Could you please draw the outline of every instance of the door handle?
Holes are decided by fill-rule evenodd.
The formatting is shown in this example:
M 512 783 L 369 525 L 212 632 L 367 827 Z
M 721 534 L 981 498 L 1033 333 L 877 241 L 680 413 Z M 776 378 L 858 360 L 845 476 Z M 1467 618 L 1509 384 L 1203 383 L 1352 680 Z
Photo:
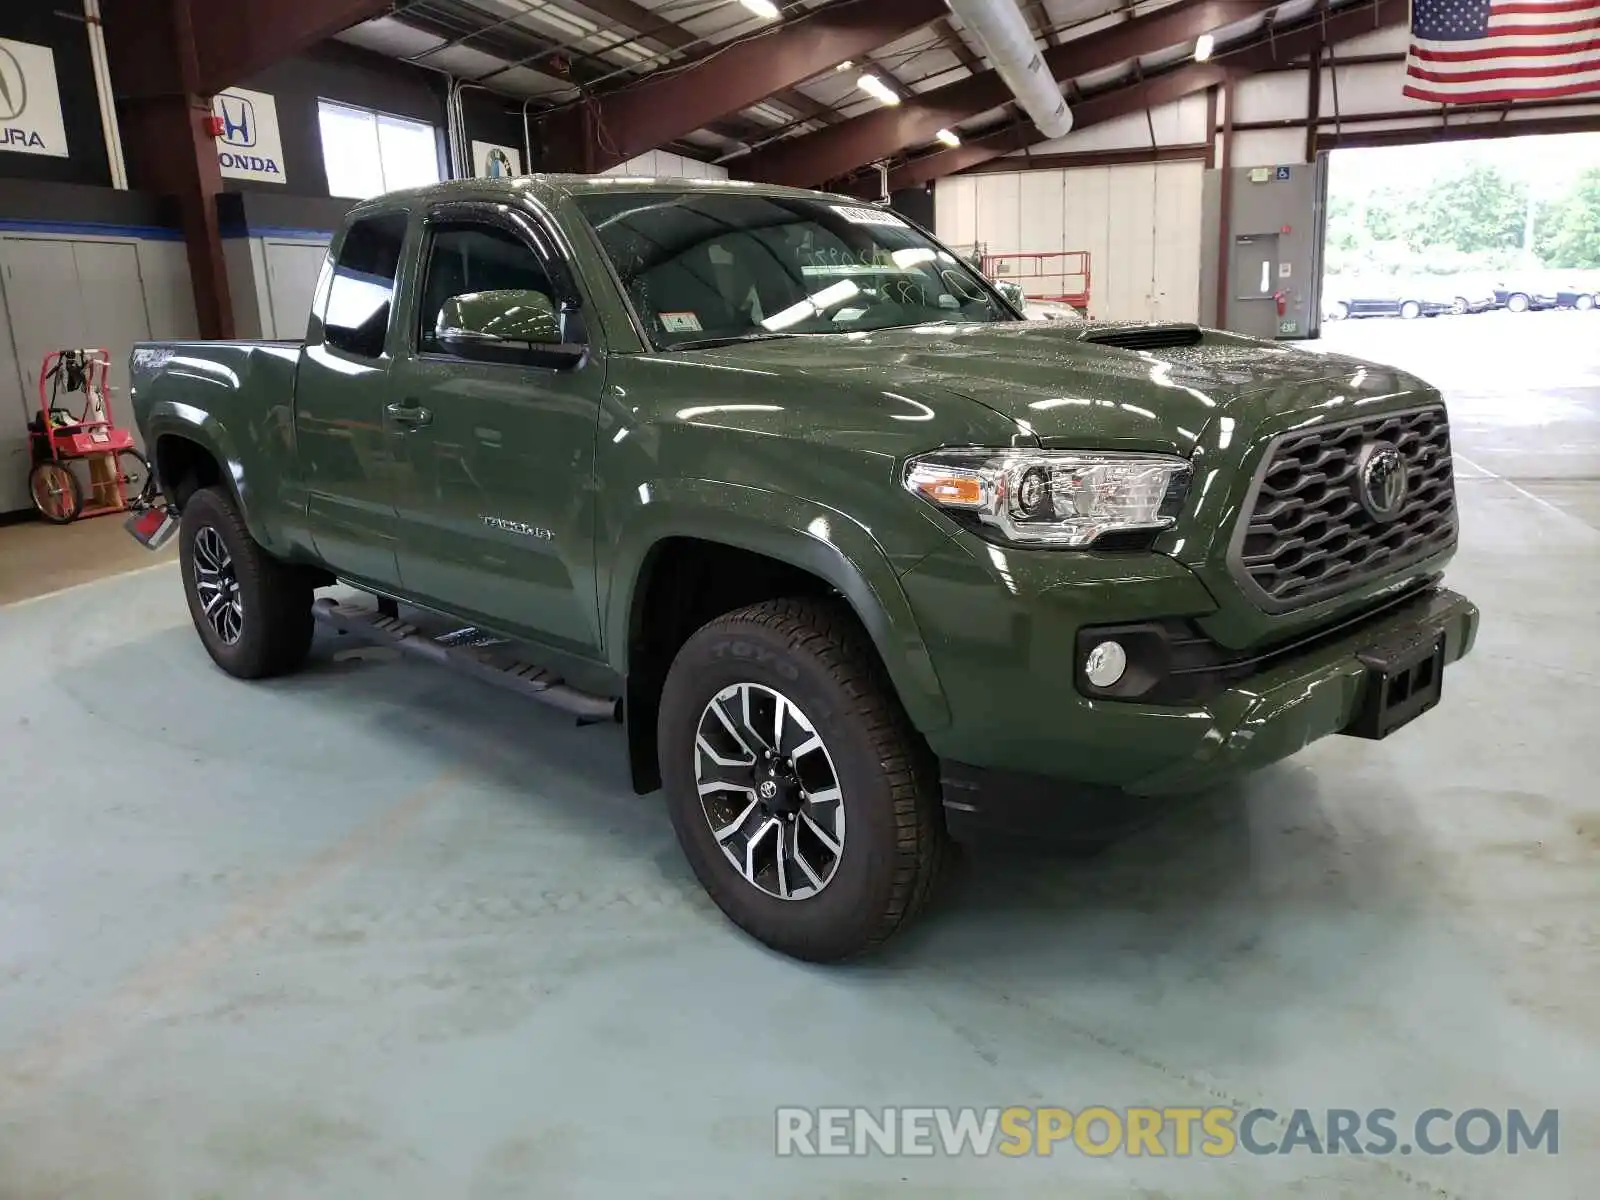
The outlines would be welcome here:
M 386 413 L 394 423 L 416 427 L 421 427 L 430 424 L 432 420 L 432 412 L 426 408 L 419 406 L 410 406 L 399 404 L 391 404 L 386 407 Z

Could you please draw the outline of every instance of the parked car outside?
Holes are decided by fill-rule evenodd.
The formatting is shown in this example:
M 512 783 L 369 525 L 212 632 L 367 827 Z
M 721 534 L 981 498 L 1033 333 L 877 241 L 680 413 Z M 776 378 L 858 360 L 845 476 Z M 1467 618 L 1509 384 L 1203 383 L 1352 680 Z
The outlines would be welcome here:
M 1341 285 L 1336 284 L 1325 296 L 1325 313 L 1331 319 L 1398 316 L 1404 320 L 1453 312 L 1454 297 L 1445 297 L 1439 290 L 1439 284 L 1404 280 L 1379 280 L 1375 281 L 1354 281 Z
M 1456 314 L 1473 314 L 1496 310 L 1500 305 L 1494 285 L 1488 281 L 1468 276 L 1456 276 L 1441 279 L 1438 284 L 1442 295 L 1451 295 L 1451 311 Z
M 1600 296 L 1595 289 L 1576 283 L 1556 288 L 1556 298 L 1558 307 L 1587 311 L 1593 310 L 1600 301 Z
M 1501 281 L 1494 286 L 1497 305 L 1515 313 L 1549 310 L 1559 306 L 1558 290 L 1548 285 L 1529 279 L 1521 279 L 1511 282 Z

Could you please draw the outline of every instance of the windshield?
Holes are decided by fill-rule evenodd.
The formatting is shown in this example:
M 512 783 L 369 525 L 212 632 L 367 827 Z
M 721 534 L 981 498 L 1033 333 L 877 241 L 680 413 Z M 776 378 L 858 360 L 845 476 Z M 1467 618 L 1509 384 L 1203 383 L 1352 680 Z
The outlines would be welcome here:
M 988 322 L 1016 320 L 969 266 L 888 210 L 840 201 L 755 194 L 622 190 L 576 197 L 577 206 L 595 230 L 635 309 L 655 343 L 662 348 L 684 348 L 767 337 L 860 331 L 943 322 Z

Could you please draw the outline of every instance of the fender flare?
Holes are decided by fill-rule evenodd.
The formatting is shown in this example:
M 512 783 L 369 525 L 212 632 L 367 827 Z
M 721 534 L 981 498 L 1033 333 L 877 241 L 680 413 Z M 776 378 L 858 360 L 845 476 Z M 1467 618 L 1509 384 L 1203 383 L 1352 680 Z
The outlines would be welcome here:
M 665 539 L 688 537 L 760 554 L 805 571 L 825 581 L 845 598 L 871 639 L 912 723 L 925 734 L 946 727 L 951 717 L 945 694 L 894 565 L 871 531 L 851 517 L 816 501 L 747 486 L 700 479 L 680 479 L 648 484 L 648 501 L 634 504 L 616 533 L 608 593 L 601 597 L 604 644 L 613 669 L 626 675 L 630 624 L 641 574 L 652 550 Z
M 224 425 L 212 414 L 191 404 L 173 400 L 159 400 L 154 402 L 144 420 L 147 444 L 155 464 L 159 464 L 161 441 L 170 436 L 194 443 L 212 455 L 222 469 L 223 482 L 230 490 L 252 537 L 268 549 L 272 549 L 272 540 L 252 514 L 250 484 L 234 440 Z M 158 480 L 164 489 L 172 481 Z

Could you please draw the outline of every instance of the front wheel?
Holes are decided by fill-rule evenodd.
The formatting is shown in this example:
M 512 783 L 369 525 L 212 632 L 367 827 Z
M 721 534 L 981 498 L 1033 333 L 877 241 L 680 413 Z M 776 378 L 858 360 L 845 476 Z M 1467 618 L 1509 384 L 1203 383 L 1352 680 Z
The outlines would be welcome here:
M 191 618 L 206 649 L 218 666 L 234 677 L 252 679 L 288 673 L 304 663 L 313 637 L 312 589 L 303 574 L 271 557 L 251 536 L 230 495 L 217 486 L 197 490 L 183 506 L 180 528 L 180 562 Z
M 1518 293 L 1513 295 L 1508 298 L 1506 306 L 1508 310 L 1514 313 L 1520 313 L 1527 312 L 1531 306 L 1530 298 L 1526 295 Z
M 1595 295 L 1589 294 L 1578 295 L 1574 303 L 1574 307 L 1580 311 L 1588 311 L 1594 309 L 1596 302 Z
M 910 725 L 852 613 L 839 606 L 807 599 L 769 601 L 717 618 L 694 634 L 677 653 L 663 690 L 658 727 L 660 765 L 674 831 L 697 877 L 724 914 L 756 939 L 784 953 L 812 961 L 834 961 L 872 949 L 903 927 L 927 901 L 939 872 L 946 839 L 932 758 Z
M 1465 315 L 1469 310 L 1469 302 L 1463 297 L 1456 297 L 1453 302 L 1451 308 L 1452 315 Z
M 1411 320 L 1415 319 L 1421 315 L 1422 309 L 1420 304 L 1415 301 L 1407 301 L 1402 304 L 1398 313 L 1402 319 Z

